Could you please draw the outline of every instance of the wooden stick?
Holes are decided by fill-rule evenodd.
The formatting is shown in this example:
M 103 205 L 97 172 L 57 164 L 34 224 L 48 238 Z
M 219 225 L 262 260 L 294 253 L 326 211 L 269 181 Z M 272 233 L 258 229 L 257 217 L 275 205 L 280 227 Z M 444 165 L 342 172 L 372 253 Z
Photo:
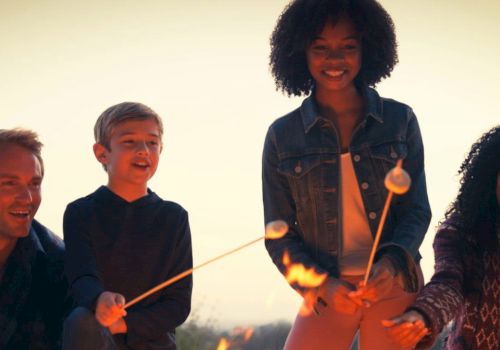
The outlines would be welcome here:
M 256 239 L 240 246 L 228 252 L 224 253 L 209 260 L 183 272 L 177 275 L 154 287 L 142 294 L 132 300 L 124 305 L 124 309 L 128 308 L 154 293 L 192 274 L 196 270 L 236 252 L 249 246 L 265 238 L 265 236 Z
M 375 255 L 384 225 L 393 195 L 393 191 L 389 191 L 386 200 L 381 218 L 379 223 L 374 241 L 369 258 L 366 272 L 364 278 L 363 285 L 366 286 L 372 266 Z

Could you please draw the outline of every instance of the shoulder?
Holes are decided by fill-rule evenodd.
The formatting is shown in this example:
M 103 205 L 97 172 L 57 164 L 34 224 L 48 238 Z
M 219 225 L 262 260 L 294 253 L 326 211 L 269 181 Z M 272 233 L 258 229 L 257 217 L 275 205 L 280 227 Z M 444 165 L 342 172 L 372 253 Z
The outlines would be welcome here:
M 72 216 L 78 213 L 88 214 L 89 211 L 96 206 L 95 196 L 95 192 L 85 196 L 77 199 L 67 204 L 65 212 L 65 216 Z
M 35 234 L 39 241 L 46 254 L 56 260 L 63 259 L 65 248 L 63 240 L 46 227 L 37 221 L 33 219 L 32 226 L 32 232 Z
M 163 214 L 171 218 L 187 218 L 188 212 L 179 204 L 173 201 L 163 199 L 156 194 L 154 192 L 155 199 L 152 203 L 156 210 L 159 210 Z
M 77 199 L 71 202 L 67 205 L 68 209 L 70 207 L 75 208 L 89 206 L 93 205 L 95 201 L 95 196 L 96 196 L 95 192 Z
M 451 217 L 441 222 L 438 227 L 434 240 L 433 245 L 436 253 L 442 250 L 448 250 L 453 247 L 453 249 L 457 249 L 461 247 L 465 244 L 464 236 L 460 228 L 457 220 Z
M 382 110 L 383 117 L 392 120 L 396 119 L 403 120 L 407 122 L 416 119 L 415 113 L 412 108 L 407 104 L 391 98 L 380 97 L 380 102 Z
M 301 108 L 303 107 L 299 107 L 284 115 L 279 117 L 272 122 L 268 130 L 268 138 L 271 134 L 275 136 L 274 137 L 287 134 L 292 132 L 295 133 L 299 130 L 303 130 L 303 125 L 301 113 Z

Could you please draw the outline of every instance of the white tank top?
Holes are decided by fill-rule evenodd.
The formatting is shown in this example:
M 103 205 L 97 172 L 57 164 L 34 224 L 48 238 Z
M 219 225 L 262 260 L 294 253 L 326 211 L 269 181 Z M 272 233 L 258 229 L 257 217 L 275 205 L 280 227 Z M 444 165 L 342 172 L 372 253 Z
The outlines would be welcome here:
M 342 248 L 339 263 L 340 271 L 341 275 L 350 276 L 359 276 L 365 273 L 370 252 L 373 243 L 373 239 L 368 222 L 358 183 L 351 158 L 350 153 L 341 154 L 341 189 L 342 219 L 341 223 L 342 241 Z

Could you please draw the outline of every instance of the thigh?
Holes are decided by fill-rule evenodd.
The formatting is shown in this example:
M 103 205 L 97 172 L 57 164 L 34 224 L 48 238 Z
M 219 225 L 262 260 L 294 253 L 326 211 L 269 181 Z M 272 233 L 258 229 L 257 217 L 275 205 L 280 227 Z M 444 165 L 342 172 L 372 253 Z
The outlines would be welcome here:
M 391 342 L 386 334 L 385 327 L 382 326 L 381 321 L 385 319 L 389 319 L 399 315 L 405 311 L 409 305 L 413 303 L 418 293 L 408 293 L 401 287 L 399 283 L 394 283 L 390 293 L 382 300 L 372 306 L 372 307 L 363 309 L 363 312 L 360 323 L 360 350 L 402 350 Z M 420 275 L 418 280 L 423 280 Z
M 96 319 L 93 313 L 87 309 L 82 307 L 78 307 L 73 310 L 64 322 L 63 335 L 63 341 L 62 350 L 84 350 L 88 349 L 101 350 L 117 350 L 118 348 L 115 343 L 111 334 L 105 327 L 102 327 Z
M 326 307 L 321 307 L 319 315 L 312 313 L 308 315 L 303 315 L 299 312 L 289 334 L 285 345 L 284 350 L 349 350 L 351 346 L 360 321 L 361 312 L 359 311 L 353 315 L 347 315 L 335 312 L 333 309 Z

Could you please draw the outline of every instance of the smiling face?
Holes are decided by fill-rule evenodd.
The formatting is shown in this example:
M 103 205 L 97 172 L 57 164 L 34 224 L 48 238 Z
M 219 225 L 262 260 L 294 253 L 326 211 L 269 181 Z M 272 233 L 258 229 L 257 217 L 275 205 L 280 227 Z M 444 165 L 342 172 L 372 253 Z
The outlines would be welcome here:
M 0 160 L 0 249 L 8 245 L 15 244 L 18 238 L 27 237 L 34 217 L 39 207 L 41 200 L 41 191 L 42 175 L 41 164 L 35 155 L 28 150 L 20 146 L 13 144 L 1 145 Z
M 109 179 L 108 186 L 112 191 L 126 199 L 132 199 L 138 196 L 146 195 L 147 189 L 147 182 L 154 174 L 157 168 L 162 147 L 159 128 L 156 122 L 152 119 L 147 119 L 139 120 L 127 120 L 120 123 L 113 128 L 110 140 L 109 149 L 98 143 L 94 145 L 94 152 L 98 161 L 106 167 Z
M 306 50 L 306 54 L 309 71 L 313 78 L 316 84 L 316 89 L 330 91 L 340 91 L 354 86 L 354 80 L 361 68 L 362 58 L 361 41 L 358 33 L 353 23 L 347 15 L 343 15 L 335 22 L 328 20 L 322 31 L 312 42 Z

